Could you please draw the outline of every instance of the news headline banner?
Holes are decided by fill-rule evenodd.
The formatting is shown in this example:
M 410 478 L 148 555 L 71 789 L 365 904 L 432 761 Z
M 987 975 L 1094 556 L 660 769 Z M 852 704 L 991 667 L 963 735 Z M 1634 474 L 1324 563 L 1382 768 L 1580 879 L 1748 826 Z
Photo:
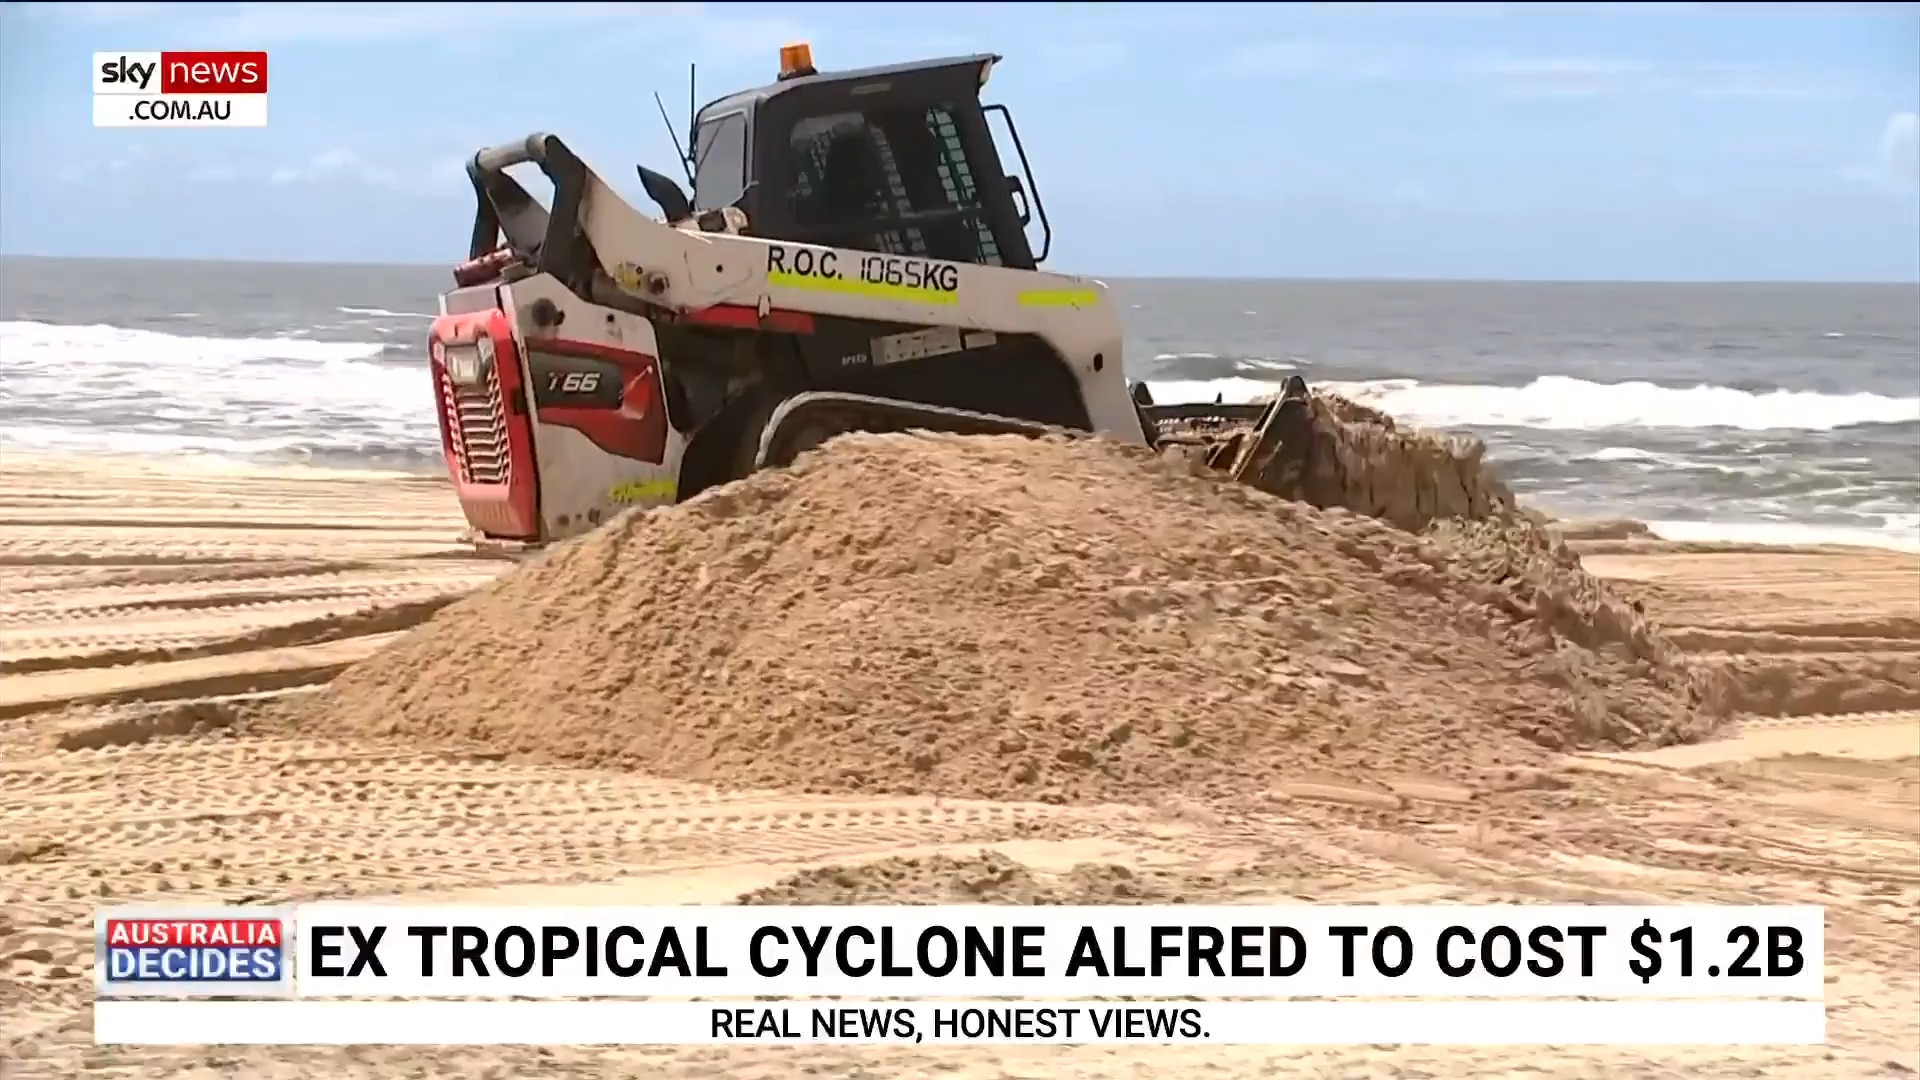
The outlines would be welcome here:
M 98 913 L 96 983 L 101 998 L 144 996 L 553 998 L 818 996 L 1075 998 L 1108 996 L 1339 997 L 1361 996 L 1821 999 L 1824 991 L 1824 909 L 1812 906 L 1368 906 L 512 907 L 390 905 L 326 902 L 287 908 L 115 908 Z

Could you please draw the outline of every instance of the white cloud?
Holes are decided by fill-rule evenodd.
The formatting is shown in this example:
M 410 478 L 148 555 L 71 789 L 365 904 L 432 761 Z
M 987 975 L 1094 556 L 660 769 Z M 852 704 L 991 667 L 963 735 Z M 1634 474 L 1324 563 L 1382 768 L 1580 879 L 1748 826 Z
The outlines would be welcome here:
M 317 154 L 312 162 L 312 167 L 319 170 L 336 170 L 353 167 L 358 163 L 358 157 L 350 151 L 339 149 L 334 149 Z
M 642 18 L 617 27 L 610 26 L 577 46 L 584 55 L 627 53 L 639 48 L 670 48 L 672 53 L 705 64 L 723 64 L 753 59 L 767 70 L 769 79 L 776 68 L 779 45 L 798 40 L 814 41 L 817 61 L 824 67 L 838 66 L 819 47 L 820 37 L 808 26 L 786 18 L 744 17 L 719 19 L 707 18 L 684 22 L 650 22 Z
M 1035 65 L 1034 77 L 1050 84 L 1068 83 L 1120 67 L 1129 55 L 1126 46 L 1118 42 L 1094 40 L 1058 43 L 1047 48 L 1041 58 L 1045 63 Z
M 1920 186 L 1920 114 L 1913 112 L 1901 112 L 1890 117 L 1884 126 L 1879 143 L 1879 162 L 1883 177 L 1897 187 L 1910 190 Z
M 226 161 L 202 163 L 187 174 L 189 179 L 210 182 L 261 182 L 280 187 L 309 184 L 344 184 L 365 186 L 405 194 L 444 194 L 458 178 L 465 158 L 427 162 L 415 161 L 390 165 L 374 160 L 352 150 L 338 147 L 322 151 L 300 162 L 273 166 Z
M 115 147 L 111 153 L 67 159 L 51 174 L 64 184 L 108 188 L 167 183 L 266 185 L 281 187 L 310 184 L 328 184 L 367 187 L 405 195 L 458 198 L 468 188 L 464 170 L 470 154 L 449 152 L 444 144 L 433 145 L 421 152 L 391 155 L 364 152 L 335 146 L 289 162 L 242 153 L 211 154 L 183 149 L 177 145 L 135 143 Z
M 1655 66 L 1647 61 L 1608 57 L 1561 56 L 1528 58 L 1495 57 L 1461 62 L 1460 69 L 1464 74 L 1509 79 L 1613 79 L 1651 74 Z
M 147 165 L 155 156 L 146 143 L 130 143 L 119 147 L 110 156 L 70 159 L 55 172 L 56 178 L 67 183 L 88 184 L 108 179 L 118 183 L 138 166 Z M 153 169 L 142 169 L 143 174 Z
M 441 40 L 451 35 L 469 36 L 527 26 L 551 27 L 559 23 L 620 23 L 669 17 L 699 16 L 705 12 L 703 3 L 576 3 L 555 1 L 537 3 L 472 2 L 457 4 L 409 2 L 383 3 L 90 3 L 18 5 L 41 17 L 100 24 L 163 22 L 170 38 L 206 47 L 230 46 L 263 48 L 295 42 L 350 42 L 417 38 Z
M 268 182 L 275 185 L 284 185 L 314 181 L 337 175 L 358 165 L 358 156 L 342 148 L 322 152 L 298 165 L 287 165 L 274 168 L 267 176 Z
M 59 3 L 21 3 L 8 5 L 10 10 L 26 15 L 92 24 L 108 24 L 142 20 L 166 15 L 182 5 L 167 3 L 152 3 L 65 2 Z
M 1213 72 L 1220 75 L 1261 78 L 1323 78 L 1354 82 L 1374 82 L 1417 77 L 1432 67 L 1432 58 L 1398 45 L 1362 45 L 1310 39 L 1281 39 L 1244 44 L 1231 50 Z
M 1503 96 L 1519 98 L 1577 98 L 1624 94 L 1681 95 L 1709 98 L 1796 99 L 1843 99 L 1856 91 L 1855 81 L 1843 74 L 1800 70 L 1739 61 L 1714 61 L 1685 64 L 1665 64 L 1632 56 L 1467 54 L 1403 47 L 1371 47 L 1344 42 L 1283 40 L 1242 45 L 1229 52 L 1215 72 L 1239 77 L 1317 79 L 1355 82 L 1396 80 L 1475 86 Z
M 1504 96 L 1535 98 L 1593 97 L 1607 95 L 1637 94 L 1732 99 L 1807 100 L 1845 98 L 1854 92 L 1853 81 L 1843 76 L 1740 61 L 1711 61 L 1677 64 L 1658 63 L 1642 59 L 1612 56 L 1564 56 L 1535 58 L 1513 57 L 1483 58 L 1460 63 L 1455 70 L 1466 79 L 1478 81 Z
M 1904 110 L 1890 116 L 1883 125 L 1876 143 L 1864 161 L 1839 170 L 1841 177 L 1848 181 L 1879 192 L 1891 194 L 1904 200 L 1911 200 L 1920 190 L 1920 114 Z
M 1680 87 L 1701 97 L 1788 100 L 1839 100 L 1855 96 L 1861 89 L 1860 79 L 1845 72 L 1808 70 L 1741 61 L 1699 62 L 1679 73 Z
M 1845 3 L 1826 0 L 1811 2 L 1783 2 L 1776 0 L 1753 3 L 1730 2 L 1723 0 L 1708 3 L 1684 2 L 1468 2 L 1433 2 L 1387 6 L 1376 3 L 1326 2 L 1315 5 L 1318 15 L 1383 15 L 1398 19 L 1426 16 L 1578 14 L 1635 15 L 1660 15 L 1807 14 L 1907 14 L 1920 12 L 1920 3 Z
M 426 180 L 437 187 L 443 184 L 452 184 L 456 190 L 467 181 L 466 167 L 472 155 L 460 154 L 438 159 L 428 166 L 426 173 Z
M 1328 70 L 1334 57 L 1328 46 L 1320 42 L 1295 40 L 1281 40 L 1238 46 L 1230 52 L 1216 70 L 1223 74 L 1242 76 L 1283 78 L 1307 76 Z
M 1414 206 L 1425 206 L 1431 202 L 1430 192 L 1421 184 L 1411 180 L 1401 180 L 1390 190 L 1389 197 L 1393 203 Z

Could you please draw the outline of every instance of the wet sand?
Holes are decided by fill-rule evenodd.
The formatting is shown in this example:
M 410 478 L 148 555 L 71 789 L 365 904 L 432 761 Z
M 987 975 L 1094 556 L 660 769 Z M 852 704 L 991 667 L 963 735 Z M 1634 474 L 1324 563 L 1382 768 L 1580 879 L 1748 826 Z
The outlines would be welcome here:
M 1920 692 L 1920 557 L 1869 550 L 1670 545 L 1644 539 L 1577 541 L 1589 569 L 1621 584 L 1692 654 L 1731 673 L 1743 713 L 1712 742 L 1639 753 L 1565 756 L 1495 792 L 1301 785 L 1261 810 L 1183 804 L 1077 805 L 727 790 L 633 774 L 502 762 L 463 751 L 265 734 L 249 722 L 257 702 L 306 693 L 513 564 L 470 554 L 448 489 L 436 479 L 364 473 L 10 455 L 0 466 L 0 1031 L 8 1076 L 788 1076 L 798 1072 L 959 1077 L 1310 1076 L 1892 1077 L 1920 1069 L 1920 947 Z M 97 1048 L 91 1045 L 91 912 L 98 903 L 285 902 L 351 895 L 603 903 L 727 902 L 807 868 L 994 851 L 1048 882 L 1087 862 L 1128 866 L 1171 893 L 1241 902 L 1753 902 L 1827 905 L 1829 1046 L 1808 1048 L 973 1048 L 279 1049 Z

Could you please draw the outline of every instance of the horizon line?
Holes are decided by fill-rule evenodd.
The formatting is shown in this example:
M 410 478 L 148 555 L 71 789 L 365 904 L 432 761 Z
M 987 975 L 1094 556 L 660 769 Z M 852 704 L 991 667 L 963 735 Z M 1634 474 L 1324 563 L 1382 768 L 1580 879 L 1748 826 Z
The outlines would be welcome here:
M 1373 276 L 1355 277 L 1308 275 L 1121 275 L 1051 271 L 1106 281 L 1212 281 L 1265 282 L 1454 284 L 1678 285 L 1874 286 L 1920 286 L 1920 276 L 1902 279 L 1838 278 L 1677 278 L 1485 277 Z M 293 258 L 256 258 L 132 255 L 56 255 L 33 252 L 0 252 L 0 259 L 114 262 L 152 262 L 242 266 L 288 266 L 384 269 L 450 269 L 458 262 L 364 262 Z

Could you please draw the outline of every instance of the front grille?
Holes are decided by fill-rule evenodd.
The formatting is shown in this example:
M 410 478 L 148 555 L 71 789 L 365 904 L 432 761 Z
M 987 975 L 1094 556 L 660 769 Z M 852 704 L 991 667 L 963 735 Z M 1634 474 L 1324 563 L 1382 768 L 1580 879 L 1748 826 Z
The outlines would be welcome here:
M 496 367 L 489 364 L 485 380 L 480 386 L 457 387 L 443 369 L 440 376 L 443 403 L 462 482 L 505 485 L 510 479 L 511 465 L 504 408 Z

